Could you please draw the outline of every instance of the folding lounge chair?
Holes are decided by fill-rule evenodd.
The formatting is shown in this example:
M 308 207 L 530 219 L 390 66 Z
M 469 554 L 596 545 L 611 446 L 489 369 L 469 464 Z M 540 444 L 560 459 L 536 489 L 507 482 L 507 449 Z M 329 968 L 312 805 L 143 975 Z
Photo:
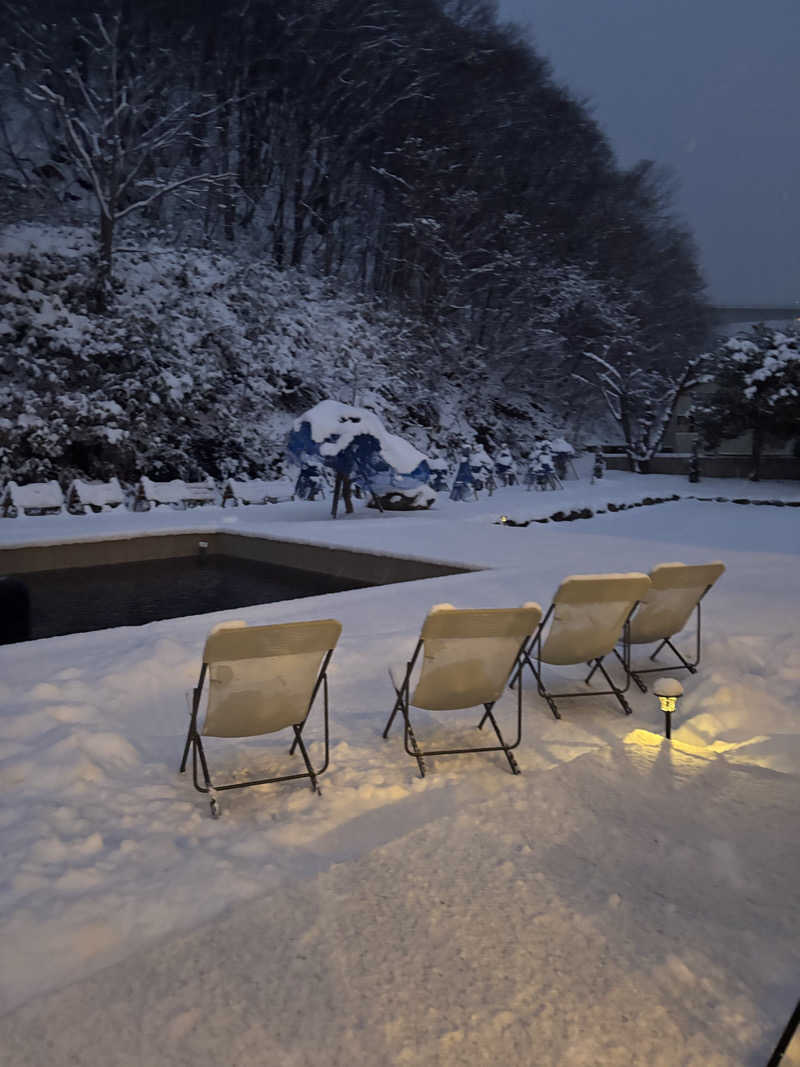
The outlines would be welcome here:
M 386 738 L 397 712 L 401 712 L 404 722 L 404 743 L 407 754 L 416 758 L 421 777 L 425 775 L 424 757 L 486 751 L 503 751 L 513 773 L 518 774 L 520 770 L 512 753 L 521 741 L 522 694 L 517 693 L 517 727 L 515 740 L 510 745 L 504 740 L 492 710 L 502 693 L 511 674 L 520 662 L 520 656 L 541 617 L 541 607 L 535 603 L 528 603 L 517 609 L 492 609 L 458 610 L 447 604 L 434 607 L 425 620 L 414 652 L 401 681 L 390 671 L 397 698 L 382 736 Z M 432 711 L 464 709 L 479 705 L 485 708 L 483 721 L 488 718 L 497 736 L 497 745 L 421 751 L 410 720 L 410 706 Z M 421 672 L 411 693 L 411 676 L 423 651 Z
M 650 586 L 650 579 L 640 572 L 622 574 L 572 575 L 562 581 L 544 618 L 523 652 L 522 660 L 510 684 L 521 683 L 521 675 L 525 663 L 530 667 L 536 679 L 538 692 L 547 702 L 554 716 L 561 719 L 555 698 L 614 694 L 626 715 L 632 712 L 624 696 L 629 686 L 629 677 L 623 689 L 617 686 L 607 672 L 602 662 L 626 632 L 631 614 Z M 542 679 L 542 664 L 571 665 L 585 662 L 593 668 L 587 680 L 599 669 L 610 689 L 552 693 L 547 689 Z M 549 622 L 549 629 L 545 638 L 545 629 Z
M 312 791 L 320 792 L 316 778 L 326 770 L 329 760 L 329 717 L 327 668 L 341 632 L 341 624 L 335 620 L 314 621 L 251 627 L 242 622 L 223 623 L 213 629 L 206 640 L 199 680 L 193 692 L 191 719 L 180 768 L 184 773 L 190 746 L 192 750 L 194 787 L 200 792 L 209 794 L 212 814 L 220 814 L 216 791 L 309 777 Z M 262 779 L 212 784 L 201 737 L 251 737 L 277 731 L 291 726 L 294 736 L 291 752 L 298 746 L 306 768 L 304 772 Z M 325 752 L 323 767 L 314 770 L 302 737 L 302 728 L 321 687 L 323 691 L 324 746 Z M 208 675 L 208 700 L 202 731 L 198 727 L 202 689 Z M 204 785 L 198 782 L 198 759 L 202 769 Z
M 670 671 L 685 669 L 694 674 L 700 661 L 701 645 L 701 601 L 725 570 L 723 562 L 716 561 L 708 564 L 690 565 L 676 562 L 660 564 L 650 572 L 651 586 L 630 622 L 628 641 L 633 645 L 661 642 L 649 658 L 653 661 L 664 647 L 668 646 L 680 662 L 669 666 Z M 670 639 L 684 629 L 694 610 L 697 615 L 695 656 L 693 660 L 686 660 Z M 616 656 L 624 665 L 627 658 L 627 672 L 634 680 L 642 692 L 647 692 L 647 687 L 638 675 L 646 673 L 664 672 L 665 667 L 630 669 L 630 653 Z

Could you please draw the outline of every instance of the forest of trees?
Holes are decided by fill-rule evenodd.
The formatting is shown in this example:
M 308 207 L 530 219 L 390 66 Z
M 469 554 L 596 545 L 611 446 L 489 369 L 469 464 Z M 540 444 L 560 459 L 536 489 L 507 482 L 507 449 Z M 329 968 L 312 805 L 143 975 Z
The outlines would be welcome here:
M 37 5 L 7 0 L 0 7 L 5 32 L 0 55 L 0 222 L 23 219 L 91 223 L 97 242 L 90 310 L 108 312 L 132 234 L 155 234 L 179 247 L 200 246 L 322 276 L 425 324 L 430 332 L 428 379 L 434 390 L 437 378 L 477 380 L 488 370 L 508 400 L 534 394 L 554 411 L 594 403 L 612 367 L 619 383 L 635 381 L 623 430 L 633 450 L 652 434 L 649 411 L 656 395 L 681 389 L 687 360 L 697 355 L 707 338 L 708 320 L 692 237 L 672 212 L 670 182 L 648 161 L 623 171 L 587 107 L 570 95 L 517 28 L 499 24 L 489 0 L 222 0 L 216 6 L 194 0 L 42 0 Z

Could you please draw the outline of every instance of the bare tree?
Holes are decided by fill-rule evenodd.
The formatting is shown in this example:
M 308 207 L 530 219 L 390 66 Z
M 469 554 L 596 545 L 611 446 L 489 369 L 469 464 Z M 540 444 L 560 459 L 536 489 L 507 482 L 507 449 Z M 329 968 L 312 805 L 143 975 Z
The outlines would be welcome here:
M 142 211 L 169 194 L 192 187 L 223 182 L 229 175 L 194 171 L 189 168 L 187 150 L 197 123 L 219 107 L 200 94 L 172 88 L 174 56 L 137 40 L 136 33 L 119 11 L 107 17 L 96 12 L 85 22 L 75 21 L 74 60 L 62 67 L 52 49 L 50 36 L 39 27 L 24 31 L 25 48 L 15 55 L 16 67 L 28 73 L 32 83 L 26 91 L 30 100 L 54 116 L 61 141 L 60 150 L 93 198 L 99 215 L 97 293 L 98 308 L 103 309 L 109 300 L 115 237 L 118 224 L 129 215 Z

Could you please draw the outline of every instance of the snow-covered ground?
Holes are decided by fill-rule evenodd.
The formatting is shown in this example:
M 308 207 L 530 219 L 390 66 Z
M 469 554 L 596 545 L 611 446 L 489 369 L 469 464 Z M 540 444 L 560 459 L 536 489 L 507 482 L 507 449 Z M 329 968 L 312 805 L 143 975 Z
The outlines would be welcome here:
M 0 521 L 0 544 L 134 535 L 138 531 L 223 528 L 483 566 L 479 572 L 0 648 L 0 817 L 3 862 L 0 878 L 0 1060 L 13 1064 L 445 1064 L 764 1064 L 800 990 L 798 788 L 800 781 L 799 509 L 683 500 L 575 521 L 512 528 L 494 525 L 501 512 L 519 519 L 673 493 L 800 501 L 800 484 L 715 482 L 609 472 L 601 483 L 570 482 L 560 494 L 508 489 L 472 504 L 443 500 L 430 512 L 326 518 L 327 503 Z M 534 599 L 545 605 L 566 573 L 648 569 L 660 562 L 723 560 L 728 568 L 703 607 L 703 662 L 697 676 L 681 675 L 686 691 L 668 744 L 653 696 L 631 689 L 632 717 L 624 718 L 611 697 L 565 702 L 557 723 L 526 679 L 520 777 L 511 776 L 501 754 L 433 758 L 425 781 L 404 753 L 398 728 L 386 742 L 379 737 L 393 700 L 386 666 L 407 656 L 430 605 L 507 606 Z M 263 623 L 329 616 L 340 618 L 344 630 L 330 669 L 334 747 L 321 798 L 297 782 L 222 794 L 223 818 L 211 820 L 206 800 L 176 771 L 187 724 L 185 692 L 195 683 L 204 636 L 223 617 Z M 283 736 L 262 742 L 209 744 L 212 771 L 278 771 L 289 760 Z M 478 714 L 416 712 L 420 741 L 472 734 Z M 499 714 L 510 718 L 513 700 L 504 697 Z

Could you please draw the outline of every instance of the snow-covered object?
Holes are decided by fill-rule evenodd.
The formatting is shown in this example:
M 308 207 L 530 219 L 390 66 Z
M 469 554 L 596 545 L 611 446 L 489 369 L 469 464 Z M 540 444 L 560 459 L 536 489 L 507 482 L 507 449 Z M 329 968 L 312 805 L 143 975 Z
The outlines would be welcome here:
M 100 512 L 124 505 L 124 493 L 118 480 L 115 476 L 109 482 L 91 482 L 75 479 L 71 484 L 67 492 L 67 509 L 74 514 L 85 514 L 87 509 L 93 512 Z
M 562 436 L 551 441 L 547 442 L 557 476 L 562 480 L 567 477 L 569 463 L 576 454 L 574 448 Z
M 379 417 L 366 409 L 328 399 L 319 403 L 295 421 L 286 446 L 290 455 L 300 465 L 313 465 L 321 460 L 325 466 L 346 477 L 366 491 L 382 493 L 395 488 L 414 488 L 420 483 L 427 483 L 430 477 L 430 468 L 426 457 L 407 441 L 387 431 Z
M 517 466 L 507 445 L 504 445 L 498 454 L 494 464 L 496 473 L 501 483 L 507 486 L 515 484 L 517 477 Z
M 653 691 L 656 696 L 672 697 L 679 698 L 682 696 L 684 691 L 682 683 L 677 679 L 670 677 L 659 677 L 653 685 Z
M 428 458 L 428 464 L 431 471 L 431 475 L 428 485 L 436 492 L 446 492 L 449 487 L 449 465 L 444 458 L 437 456 Z
M 553 457 L 548 451 L 542 450 L 532 456 L 529 469 L 535 472 L 541 470 L 551 473 L 554 469 Z
M 64 496 L 58 482 L 54 480 L 42 483 L 34 483 L 22 486 L 13 481 L 6 485 L 2 499 L 2 514 L 6 517 L 20 517 L 25 515 L 52 514 L 61 514 L 64 506 Z
M 494 463 L 488 454 L 482 446 L 478 446 L 470 455 L 470 464 L 474 477 L 482 483 L 494 472 Z M 477 487 L 482 488 L 482 484 Z
M 549 441 L 549 448 L 552 453 L 561 453 L 570 456 L 575 456 L 575 450 L 573 446 L 562 437 L 559 437 Z
M 237 480 L 229 477 L 223 485 L 222 498 L 223 506 L 249 505 L 285 502 L 293 499 L 295 486 L 292 481 L 286 479 L 268 480 Z
M 137 487 L 134 508 L 146 510 L 150 507 L 165 505 L 182 508 L 217 503 L 218 495 L 214 481 L 210 478 L 200 482 L 191 483 L 178 479 L 165 482 L 157 482 L 143 475 Z
M 553 456 L 547 443 L 542 443 L 537 450 L 531 457 L 525 476 L 525 484 L 527 489 L 535 488 L 541 490 L 562 488 L 557 476 Z
M 307 464 L 301 467 L 294 488 L 294 495 L 296 499 L 312 501 L 325 496 L 326 478 L 324 469 L 317 464 Z
M 450 494 L 450 499 L 456 501 L 471 501 L 477 499 L 477 495 L 474 477 L 469 459 L 464 459 L 459 465 L 453 485 Z
M 479 445 L 472 452 L 469 457 L 469 463 L 473 478 L 473 485 L 476 492 L 483 489 L 487 489 L 491 492 L 495 487 L 494 474 L 494 463 L 483 447 Z
M 368 507 L 378 507 L 378 500 L 383 510 L 425 510 L 430 508 L 436 500 L 437 495 L 429 485 L 421 483 L 414 487 L 390 489 L 387 493 L 379 495 L 377 500 L 375 496 L 368 502 Z

